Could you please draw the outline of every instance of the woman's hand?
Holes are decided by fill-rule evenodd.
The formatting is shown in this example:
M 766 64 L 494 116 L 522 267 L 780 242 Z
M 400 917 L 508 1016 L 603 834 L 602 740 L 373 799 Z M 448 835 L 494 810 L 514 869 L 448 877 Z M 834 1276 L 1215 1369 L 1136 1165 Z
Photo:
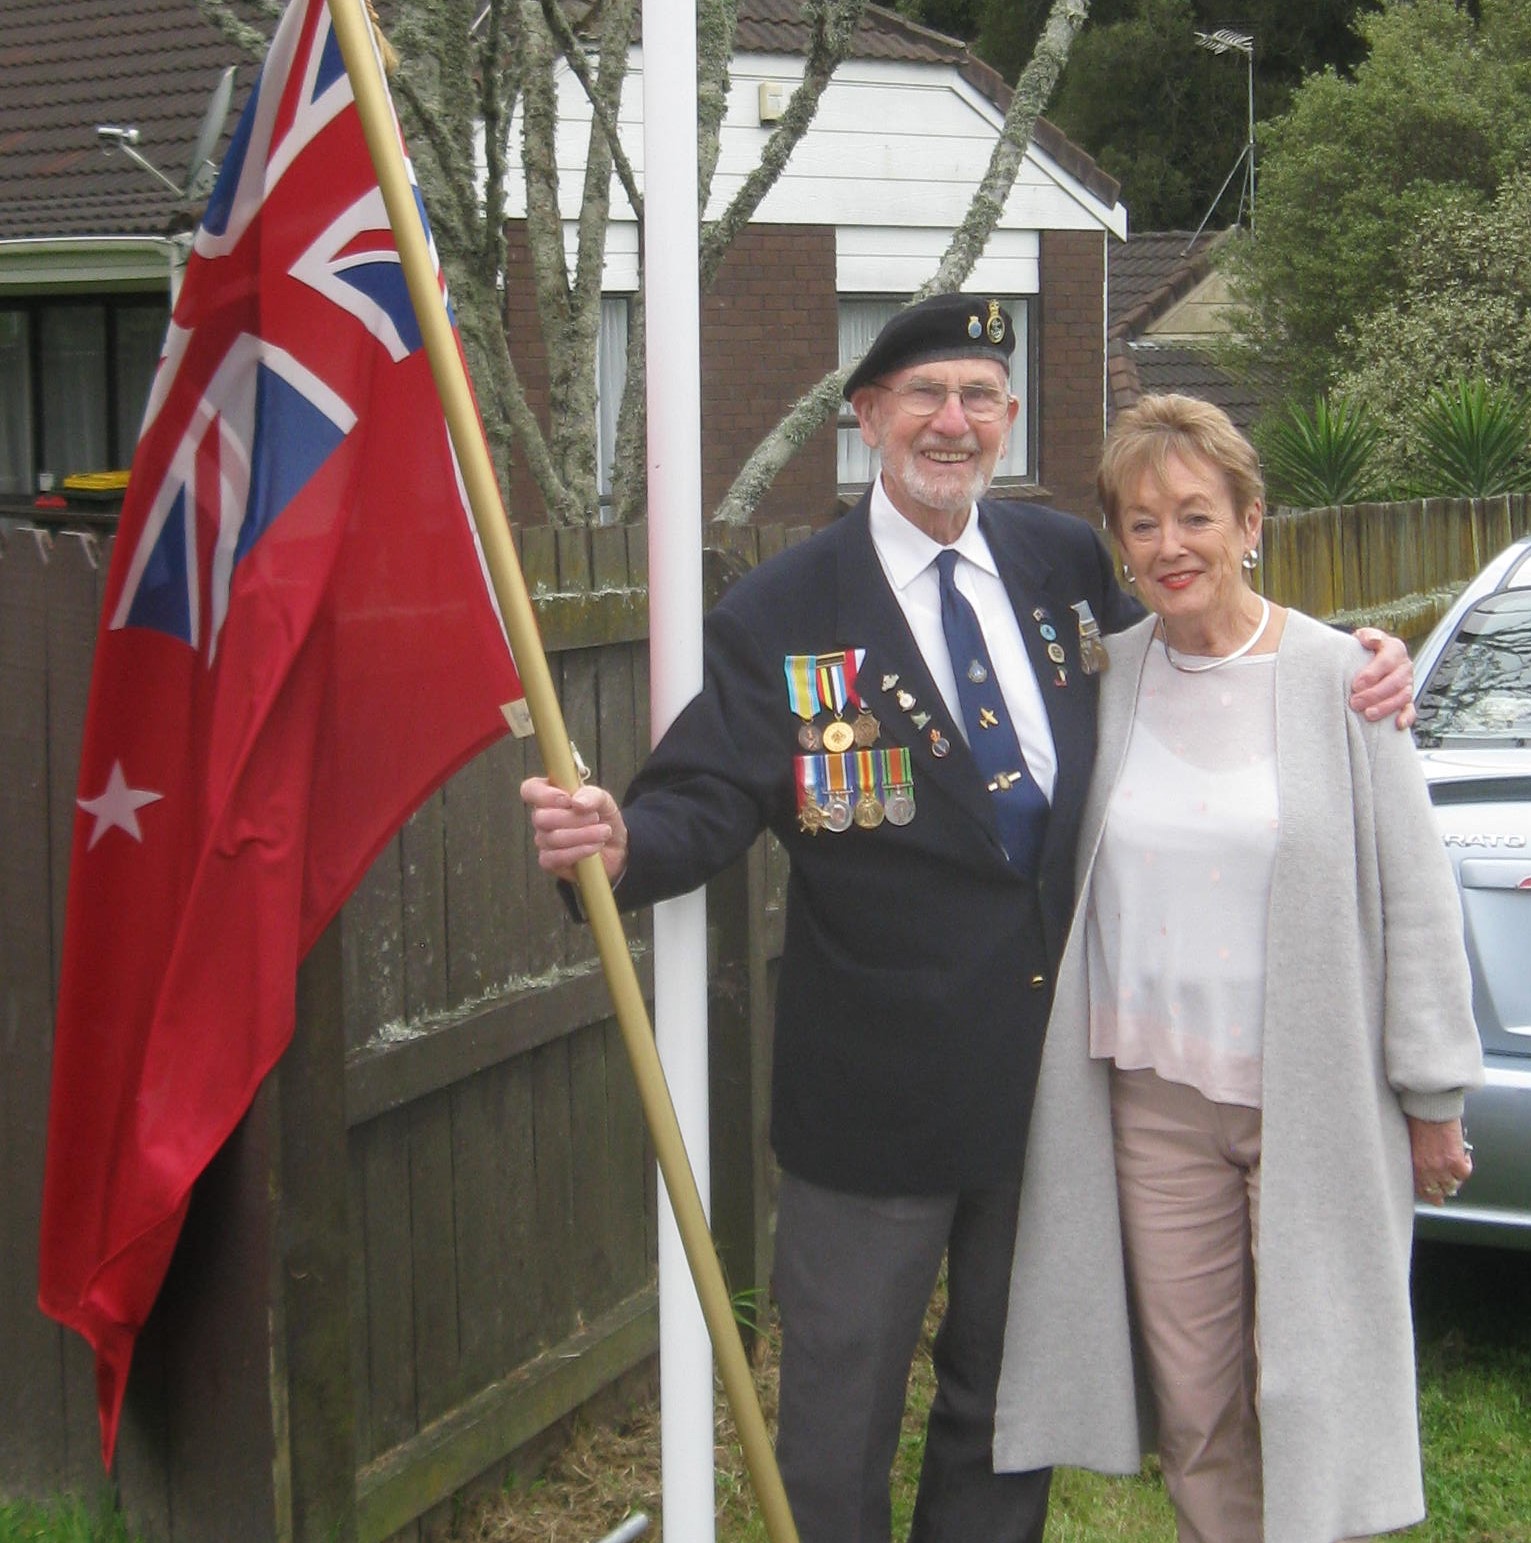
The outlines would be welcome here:
M 625 870 L 628 846 L 627 830 L 616 801 L 608 791 L 596 785 L 587 785 L 571 794 L 559 788 L 544 777 L 532 777 L 522 782 L 520 792 L 531 818 L 540 868 L 559 879 L 573 881 L 577 863 L 588 856 L 599 855 L 610 882 L 615 884 Z
M 1407 1120 L 1411 1144 L 1415 1194 L 1419 1199 L 1437 1205 L 1454 1196 L 1473 1171 L 1472 1160 L 1463 1138 L 1462 1121 L 1457 1119 L 1441 1122 L 1426 1121 L 1410 1116 Z

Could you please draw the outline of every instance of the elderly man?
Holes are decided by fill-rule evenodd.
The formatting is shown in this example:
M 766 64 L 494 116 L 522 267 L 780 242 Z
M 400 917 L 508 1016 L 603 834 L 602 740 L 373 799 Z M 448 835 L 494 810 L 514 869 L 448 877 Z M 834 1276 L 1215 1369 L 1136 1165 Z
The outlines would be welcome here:
M 523 785 L 544 869 L 566 879 L 579 859 L 598 852 L 625 908 L 640 906 L 699 886 L 771 828 L 791 858 L 786 935 L 778 987 L 771 1137 L 782 1172 L 773 1281 L 783 1331 L 778 1458 L 803 1543 L 888 1543 L 889 1487 L 913 1353 L 944 1255 L 948 1306 L 933 1350 L 937 1382 L 911 1536 L 918 1543 L 1040 1543 L 1050 1473 L 994 1474 L 991 1457 L 994 1406 L 1028 1121 L 1055 970 L 1070 920 L 1076 833 L 1095 744 L 1095 629 L 1118 630 L 1142 612 L 1117 586 L 1107 554 L 1086 522 L 1044 507 L 983 499 L 1019 407 L 1007 388 L 1014 327 L 998 300 L 948 294 L 906 309 L 885 327 L 844 388 L 882 471 L 868 493 L 844 519 L 743 577 L 707 618 L 704 687 L 669 730 L 618 806 L 600 787 L 567 794 L 536 778 Z M 1408 691 L 1383 664 L 1362 706 L 1391 710 Z

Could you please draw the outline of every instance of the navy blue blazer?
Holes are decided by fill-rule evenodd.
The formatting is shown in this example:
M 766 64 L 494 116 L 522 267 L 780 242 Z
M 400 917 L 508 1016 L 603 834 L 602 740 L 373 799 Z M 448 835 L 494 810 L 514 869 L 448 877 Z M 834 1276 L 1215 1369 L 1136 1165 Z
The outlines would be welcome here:
M 1095 749 L 1096 679 L 1080 669 L 1075 601 L 1086 600 L 1104 632 L 1119 630 L 1143 613 L 1117 584 L 1106 550 L 1085 522 L 1042 506 L 982 501 L 978 513 L 1040 683 L 1058 758 L 1054 797 L 1038 879 L 1027 882 L 1004 859 L 986 788 L 924 662 L 873 549 L 866 498 L 836 524 L 763 564 L 736 583 L 705 620 L 704 687 L 678 717 L 632 784 L 623 806 L 631 847 L 617 898 L 627 909 L 694 889 L 739 856 L 766 826 L 782 841 L 790 859 L 785 940 L 777 992 L 771 1135 L 782 1168 L 813 1183 L 866 1194 L 938 1193 L 1014 1180 L 1019 1174 L 1055 970 L 1070 922 L 1078 825 Z M 784 657 L 864 648 L 857 686 L 882 727 L 877 747 L 911 750 L 915 815 L 907 824 L 808 832 L 797 821 L 797 719 L 789 704 Z M 1066 652 L 1061 684 L 1041 629 L 1046 623 Z M 908 691 L 932 720 L 922 731 L 895 698 Z M 943 727 L 950 753 L 934 754 L 932 727 Z

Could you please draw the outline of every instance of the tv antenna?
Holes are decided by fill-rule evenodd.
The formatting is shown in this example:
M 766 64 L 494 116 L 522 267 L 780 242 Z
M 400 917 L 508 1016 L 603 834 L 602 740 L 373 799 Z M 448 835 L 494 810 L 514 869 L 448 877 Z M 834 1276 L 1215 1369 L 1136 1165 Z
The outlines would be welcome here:
M 1253 75 L 1254 36 L 1229 29 L 1220 29 L 1212 33 L 1195 32 L 1195 40 L 1199 46 L 1215 54 L 1239 53 L 1245 56 L 1247 71 L 1247 125 L 1246 140 L 1234 164 L 1182 254 L 1188 254 L 1202 233 L 1235 176 L 1243 169 L 1244 175 L 1236 224 L 1242 220 L 1247 205 L 1251 237 L 1255 228 L 1255 129 Z

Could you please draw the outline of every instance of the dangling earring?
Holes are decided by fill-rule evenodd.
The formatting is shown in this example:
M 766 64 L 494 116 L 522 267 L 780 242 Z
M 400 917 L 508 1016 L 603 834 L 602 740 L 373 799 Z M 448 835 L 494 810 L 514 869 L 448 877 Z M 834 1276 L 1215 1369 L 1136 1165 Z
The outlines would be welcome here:
M 1135 575 L 1124 560 L 1121 567 L 1122 576 L 1125 583 L 1129 585 L 1134 585 L 1137 581 Z
M 1242 559 L 1242 567 L 1251 574 L 1256 570 L 1259 560 L 1258 547 L 1247 550 Z

